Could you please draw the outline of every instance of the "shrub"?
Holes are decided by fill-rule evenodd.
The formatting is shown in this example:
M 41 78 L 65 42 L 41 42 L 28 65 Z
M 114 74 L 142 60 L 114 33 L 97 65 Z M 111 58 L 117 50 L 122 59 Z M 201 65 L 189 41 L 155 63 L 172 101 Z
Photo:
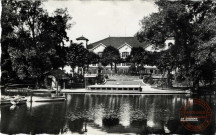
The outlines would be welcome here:
M 148 82 L 149 77 L 147 76 L 143 76 L 143 82 L 146 83 Z
M 128 72 L 130 75 L 136 75 L 137 74 L 137 70 L 134 64 L 133 64 L 129 67 Z
M 84 76 L 80 74 L 74 74 L 73 78 L 72 78 L 75 83 L 83 83 L 84 81 Z
M 155 83 L 153 82 L 155 82 L 151 76 L 148 78 L 148 82 L 147 83 L 151 85 Z
M 143 76 L 143 82 L 146 83 L 147 83 L 151 85 L 155 83 L 155 82 L 151 76 Z
M 103 78 L 108 79 L 108 75 L 107 74 L 103 76 L 105 77 Z
M 104 83 L 105 80 L 103 75 L 99 74 L 96 79 L 97 79 L 97 83 L 100 84 Z

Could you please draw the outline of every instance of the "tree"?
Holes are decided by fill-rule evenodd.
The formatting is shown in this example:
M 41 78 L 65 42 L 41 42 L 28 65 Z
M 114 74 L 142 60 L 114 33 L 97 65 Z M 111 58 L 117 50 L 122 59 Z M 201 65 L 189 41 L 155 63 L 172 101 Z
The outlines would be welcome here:
M 1 37 L 2 37 L 1 42 L 1 63 L 1 69 L 2 73 L 1 78 L 1 82 L 2 84 L 6 84 L 11 78 L 17 78 L 16 73 L 13 71 L 12 66 L 11 60 L 9 55 L 8 50 L 9 45 L 14 44 L 16 39 L 16 37 L 14 33 L 13 33 L 15 29 L 15 26 L 18 26 L 18 22 L 17 17 L 18 17 L 16 13 L 17 9 L 17 2 L 15 1 L 9 0 L 11 1 L 1 1 L 2 3 L 2 9 L 1 19 L 2 34 Z
M 78 60 L 77 56 L 79 52 L 78 48 L 78 44 L 72 43 L 71 41 L 71 43 L 66 54 L 67 62 L 68 66 L 69 64 L 72 69 L 74 74 L 74 69 L 78 64 L 79 60 Z
M 97 63 L 99 57 L 95 54 L 93 52 L 89 52 L 86 48 L 84 48 L 82 44 L 78 44 L 72 43 L 71 44 L 68 49 L 68 53 L 67 51 L 66 57 L 68 65 L 70 65 L 73 70 L 73 74 L 74 72 L 74 68 L 77 66 L 82 68 L 85 73 L 86 66 L 87 68 L 89 64 Z
M 23 79 L 32 78 L 36 80 L 43 80 L 44 77 L 54 66 L 55 68 L 53 58 L 56 57 L 56 46 L 60 46 L 63 41 L 68 39 L 66 31 L 68 27 L 67 22 L 70 19 L 66 13 L 62 14 L 56 12 L 53 16 L 49 16 L 47 12 L 41 8 L 41 1 L 21 1 L 6 0 L 2 1 L 3 11 L 9 7 L 5 7 L 10 3 L 12 4 L 15 10 L 12 12 L 16 17 L 16 24 L 12 24 L 11 27 L 12 28 L 11 33 L 14 35 L 7 38 L 2 39 L 4 40 L 8 39 L 8 42 L 4 42 L 5 50 L 9 55 L 11 61 L 11 65 L 12 69 L 18 75 L 19 79 Z M 11 13 L 7 12 L 2 17 L 4 18 L 9 17 L 9 22 L 15 18 L 9 14 Z M 4 26 L 5 25 L 7 20 L 2 20 Z M 3 34 L 7 35 L 6 33 Z
M 101 59 L 102 65 L 106 65 L 110 64 L 111 68 L 112 71 L 113 67 L 113 63 L 114 63 L 115 69 L 115 73 L 117 73 L 117 68 L 116 63 L 117 65 L 120 61 L 121 60 L 119 51 L 117 51 L 119 50 L 111 46 L 109 46 L 105 48 L 102 54 L 102 58 Z
M 131 53 L 128 57 L 127 59 L 126 57 L 127 61 L 128 61 L 132 63 L 134 63 L 134 65 L 139 64 L 144 62 L 144 54 L 145 52 L 143 48 L 141 47 L 133 47 L 131 51 Z
M 135 65 L 133 64 L 129 67 L 128 72 L 132 75 L 136 75 L 137 73 L 137 69 Z
M 198 89 L 202 71 L 200 70 L 201 62 L 203 58 L 197 59 L 197 55 L 205 50 L 200 49 L 203 44 L 209 46 L 208 41 L 212 39 L 216 35 L 215 26 L 215 11 L 216 9 L 215 2 L 209 1 L 183 1 L 185 0 L 177 1 L 160 0 L 155 2 L 159 8 L 159 12 L 151 14 L 150 17 L 145 17 L 141 22 L 142 28 L 137 34 L 138 39 L 148 42 L 158 47 L 163 47 L 165 41 L 167 37 L 173 36 L 175 40 L 175 45 L 169 51 L 170 57 L 167 66 L 172 66 L 179 69 L 183 73 L 185 77 L 189 77 L 193 82 L 193 88 Z M 164 60 L 162 59 L 159 61 L 161 62 Z M 209 54 L 212 55 L 212 53 Z
M 96 54 L 93 52 L 89 52 L 88 55 L 88 60 L 87 64 L 89 65 L 90 64 L 95 64 L 99 63 L 99 61 L 100 57 Z

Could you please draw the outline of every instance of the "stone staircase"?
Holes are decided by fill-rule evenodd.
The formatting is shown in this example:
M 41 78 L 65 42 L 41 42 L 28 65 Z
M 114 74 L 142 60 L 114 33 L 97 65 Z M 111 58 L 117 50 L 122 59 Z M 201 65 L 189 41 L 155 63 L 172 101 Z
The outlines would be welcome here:
M 111 76 L 108 76 L 108 80 L 112 80 L 121 81 L 128 81 L 141 80 L 140 78 L 139 80 L 139 76 L 135 76 L 121 75 L 115 75 Z
M 116 76 L 109 76 L 109 80 L 108 78 L 106 83 L 104 84 L 106 85 L 141 85 L 141 86 L 145 84 L 143 83 L 142 79 L 139 79 L 139 76 L 128 76 L 124 75 L 120 76 L 114 75 Z

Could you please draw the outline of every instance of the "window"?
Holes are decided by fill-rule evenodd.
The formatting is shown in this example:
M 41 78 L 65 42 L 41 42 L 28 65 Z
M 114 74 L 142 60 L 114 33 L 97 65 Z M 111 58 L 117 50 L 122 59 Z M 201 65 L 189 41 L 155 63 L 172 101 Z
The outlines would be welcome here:
M 96 66 L 96 64 L 92 64 L 92 66 Z
M 127 73 L 129 71 L 125 69 L 124 71 L 123 69 L 123 73 Z
M 122 66 L 126 66 L 127 63 L 122 63 Z
M 125 57 L 129 56 L 129 52 L 122 52 L 122 58 L 127 58 Z
M 102 57 L 102 52 L 98 52 L 98 56 L 101 57 Z
M 132 64 L 130 63 L 122 63 L 122 66 L 130 66 Z
M 129 63 L 126 63 L 126 66 L 131 66 L 133 64 Z

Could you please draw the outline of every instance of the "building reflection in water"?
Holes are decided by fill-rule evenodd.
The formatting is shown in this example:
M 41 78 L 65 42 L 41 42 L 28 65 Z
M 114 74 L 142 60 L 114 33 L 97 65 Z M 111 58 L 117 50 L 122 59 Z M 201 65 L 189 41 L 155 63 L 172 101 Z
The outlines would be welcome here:
M 214 105 L 212 97 L 209 95 L 198 97 L 194 96 L 188 97 L 184 95 L 105 95 L 83 94 L 67 94 L 67 101 L 58 103 L 34 104 L 30 104 L 20 106 L 14 110 L 9 110 L 10 106 L 1 107 L 1 111 L 2 115 L 1 120 L 1 132 L 9 134 L 26 133 L 33 133 L 38 134 L 42 133 L 55 134 L 68 134 L 77 133 L 82 134 L 86 132 L 90 134 L 122 133 L 148 134 L 152 133 L 156 134 L 169 133 L 184 134 L 191 133 L 182 127 L 178 117 L 179 115 L 179 109 L 181 108 L 182 104 L 192 100 L 193 97 L 201 98 L 209 103 L 210 107 L 214 109 L 215 105 Z M 213 121 L 209 127 L 201 133 L 211 134 L 215 132 L 215 110 L 213 110 Z

